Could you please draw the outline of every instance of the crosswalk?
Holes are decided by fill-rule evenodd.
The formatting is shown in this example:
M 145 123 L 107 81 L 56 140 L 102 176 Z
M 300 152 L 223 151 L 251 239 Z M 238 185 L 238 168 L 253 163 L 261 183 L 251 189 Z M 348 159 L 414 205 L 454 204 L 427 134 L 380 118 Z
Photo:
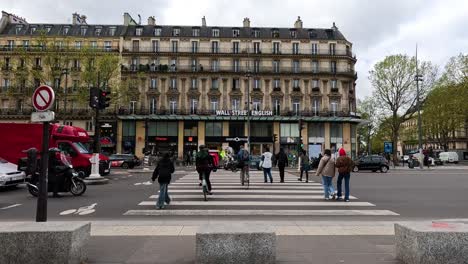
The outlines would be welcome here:
M 320 182 L 311 181 L 307 183 L 297 181 L 297 177 L 286 172 L 285 183 L 274 182 L 273 184 L 263 182 L 263 173 L 259 171 L 250 171 L 250 188 L 240 185 L 239 173 L 227 171 L 219 171 L 212 174 L 211 179 L 214 194 L 208 197 L 208 201 L 204 201 L 201 188 L 198 184 L 198 173 L 190 172 L 169 185 L 169 192 L 172 202 L 163 210 L 156 209 L 157 194 L 152 195 L 143 201 L 139 202 L 136 209 L 129 210 L 123 215 L 136 216 L 158 216 L 162 215 L 175 216 L 397 216 L 398 214 L 389 210 L 376 209 L 376 205 L 365 201 L 360 201 L 357 197 L 351 196 L 350 202 L 332 201 L 325 201 L 323 195 L 323 188 Z

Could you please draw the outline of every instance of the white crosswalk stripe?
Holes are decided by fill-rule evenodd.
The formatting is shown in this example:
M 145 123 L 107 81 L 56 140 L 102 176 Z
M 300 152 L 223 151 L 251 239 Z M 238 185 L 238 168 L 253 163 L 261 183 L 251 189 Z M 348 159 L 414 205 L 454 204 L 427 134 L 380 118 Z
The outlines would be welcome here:
M 204 201 L 197 173 L 192 171 L 169 185 L 169 192 L 172 202 L 163 210 L 156 209 L 157 194 L 152 195 L 146 200 L 140 202 L 137 209 L 127 211 L 124 215 L 150 215 L 195 216 L 200 215 L 207 216 L 211 215 L 216 216 L 226 215 L 233 216 L 266 216 L 282 216 L 286 215 L 294 216 L 394 216 L 399 214 L 388 210 L 376 210 L 376 205 L 363 201 L 358 201 L 358 197 L 350 196 L 350 202 L 328 201 L 324 199 L 323 187 L 320 182 L 313 181 L 320 179 L 311 176 L 309 183 L 297 181 L 297 176 L 286 173 L 285 183 L 274 182 L 274 183 L 263 183 L 263 173 L 259 171 L 250 171 L 250 187 L 240 185 L 239 173 L 233 173 L 229 171 L 218 171 L 210 176 L 214 194 L 207 197 L 209 201 Z

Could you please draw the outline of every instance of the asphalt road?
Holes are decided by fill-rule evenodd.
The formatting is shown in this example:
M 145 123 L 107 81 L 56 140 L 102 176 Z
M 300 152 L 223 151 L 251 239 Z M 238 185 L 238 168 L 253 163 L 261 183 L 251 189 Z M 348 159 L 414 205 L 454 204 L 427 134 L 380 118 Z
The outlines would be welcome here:
M 435 168 L 430 170 L 392 170 L 387 173 L 360 172 L 352 174 L 351 183 L 351 195 L 357 197 L 356 202 L 370 203 L 376 207 L 369 207 L 349 208 L 349 210 L 360 209 L 388 210 L 397 214 L 381 216 L 346 215 L 340 216 L 315 215 L 291 216 L 280 215 L 266 216 L 211 216 L 197 215 L 193 216 L 129 215 L 124 215 L 127 211 L 141 209 L 140 203 L 156 193 L 157 184 L 147 186 L 151 173 L 139 173 L 115 169 L 109 177 L 110 184 L 88 186 L 86 193 L 80 197 L 74 197 L 70 194 L 65 194 L 64 198 L 53 198 L 49 195 L 48 204 L 48 220 L 126 221 L 135 220 L 202 220 L 206 219 L 237 220 L 313 220 L 400 221 L 416 219 L 427 219 L 468 218 L 467 201 L 466 194 L 468 190 L 468 170 Z M 0 221 L 34 221 L 36 210 L 36 199 L 29 194 L 25 186 L 0 190 Z M 278 201 L 266 198 L 257 200 L 257 204 L 242 206 L 235 205 L 230 209 L 243 209 L 262 210 L 266 209 L 287 210 L 302 210 L 304 206 L 296 205 L 291 205 L 266 206 L 261 203 Z M 216 187 L 216 172 L 213 176 L 215 194 L 209 203 L 213 201 L 251 201 L 241 197 L 245 192 L 240 190 L 238 199 L 216 199 L 216 195 L 226 195 L 225 190 Z M 194 178 L 193 169 L 183 171 L 179 169 L 176 173 L 174 179 L 176 183 L 182 183 L 185 179 Z M 179 209 L 189 210 L 202 209 L 222 210 L 225 206 L 188 205 L 177 205 Z M 322 210 L 329 209 L 348 210 L 348 207 L 337 206 L 337 204 L 328 204 L 324 206 L 316 206 L 311 209 Z M 169 190 L 179 188 L 180 190 L 199 189 L 197 185 L 188 183 L 187 186 L 172 185 Z M 264 187 L 270 190 L 289 188 L 276 183 Z M 262 188 L 263 182 L 257 186 L 252 186 L 252 193 L 257 188 Z M 278 182 L 278 173 L 274 170 L 273 176 Z M 200 199 L 194 199 L 190 202 L 201 201 L 202 195 L 199 191 Z M 238 174 L 232 174 L 233 179 L 238 180 Z M 148 209 L 155 209 L 153 205 L 144 207 Z M 223 175 L 229 177 L 229 173 L 222 171 Z M 263 176 L 258 175 L 258 180 L 263 181 Z M 296 179 L 293 172 L 289 179 Z M 310 177 L 317 182 L 317 177 Z M 296 181 L 290 183 L 296 185 Z

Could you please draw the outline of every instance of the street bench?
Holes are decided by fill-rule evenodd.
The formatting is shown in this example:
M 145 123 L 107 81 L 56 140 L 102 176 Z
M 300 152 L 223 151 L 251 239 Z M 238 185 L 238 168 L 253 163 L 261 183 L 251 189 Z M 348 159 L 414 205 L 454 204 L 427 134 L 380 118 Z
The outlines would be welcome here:
M 42 223 L 30 222 L 3 222 L 0 226 L 0 263 L 17 264 L 80 264 L 87 259 L 87 255 L 84 249 L 84 244 L 89 240 L 90 234 L 90 223 L 84 222 L 46 222 Z
M 409 264 L 468 264 L 468 225 L 461 223 L 433 222 L 422 221 L 420 222 L 413 222 L 401 224 L 395 224 L 396 257 L 404 263 Z
M 264 264 L 275 263 L 276 257 L 276 235 L 274 229 L 261 225 L 225 224 L 227 225 L 207 225 L 201 226 L 196 234 L 196 264 L 234 264 L 241 263 Z

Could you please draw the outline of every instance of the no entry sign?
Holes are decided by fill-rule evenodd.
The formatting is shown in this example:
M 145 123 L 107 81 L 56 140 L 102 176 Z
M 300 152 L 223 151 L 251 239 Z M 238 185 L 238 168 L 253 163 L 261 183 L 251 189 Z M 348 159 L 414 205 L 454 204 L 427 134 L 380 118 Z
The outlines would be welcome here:
M 52 88 L 48 86 L 44 85 L 39 87 L 34 91 L 32 98 L 32 104 L 34 108 L 38 111 L 45 111 L 51 108 L 54 102 L 55 98 L 55 94 Z

